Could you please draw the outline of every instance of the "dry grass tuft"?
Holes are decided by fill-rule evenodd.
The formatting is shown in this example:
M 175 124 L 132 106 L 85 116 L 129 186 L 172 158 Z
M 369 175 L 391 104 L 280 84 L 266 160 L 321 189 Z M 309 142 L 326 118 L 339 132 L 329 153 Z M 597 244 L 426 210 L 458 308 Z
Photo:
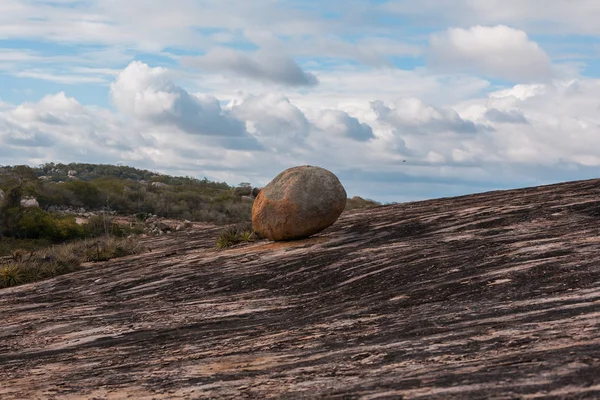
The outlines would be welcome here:
M 252 225 L 248 223 L 244 224 L 240 224 L 228 226 L 224 230 L 220 232 L 216 242 L 216 247 L 220 249 L 225 249 L 237 244 L 244 242 L 252 242 L 260 239 L 259 234 L 253 230 Z
M 135 254 L 140 254 L 146 250 L 135 237 L 125 239 L 110 237 L 91 240 L 83 240 L 54 246 L 41 250 L 28 252 L 17 250 L 13 252 L 12 258 L 0 265 L 0 288 L 10 287 L 42 280 L 72 272 L 81 269 L 82 262 L 94 262 L 103 261 Z

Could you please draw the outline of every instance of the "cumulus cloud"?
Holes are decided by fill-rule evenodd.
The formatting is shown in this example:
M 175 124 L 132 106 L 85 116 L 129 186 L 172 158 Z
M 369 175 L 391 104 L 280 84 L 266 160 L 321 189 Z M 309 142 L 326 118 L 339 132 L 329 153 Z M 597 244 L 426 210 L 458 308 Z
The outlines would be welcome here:
M 303 112 L 290 102 L 288 98 L 280 94 L 269 93 L 260 95 L 249 95 L 241 99 L 234 100 L 230 105 L 232 114 L 240 120 L 245 121 L 248 131 L 264 145 L 270 148 L 280 151 L 293 152 L 300 147 L 310 133 L 311 125 Z
M 434 67 L 448 70 L 480 73 L 487 76 L 505 79 L 516 82 L 546 80 L 552 78 L 554 74 L 550 58 L 536 43 L 530 40 L 525 32 L 502 25 L 492 27 L 476 26 L 469 29 L 452 28 L 442 33 L 432 35 L 430 39 L 429 62 Z
M 212 96 L 206 95 L 193 95 L 173 83 L 167 70 L 159 67 L 152 68 L 142 62 L 131 62 L 111 85 L 112 100 L 119 111 L 155 123 L 169 125 L 174 125 L 191 134 L 210 135 L 225 137 L 240 136 L 248 135 L 243 123 L 229 115 L 220 105 L 219 100 Z
M 367 123 L 362 123 L 356 118 L 351 116 L 346 112 L 342 110 L 326 110 L 321 112 L 314 124 L 326 134 L 331 134 L 359 141 L 367 141 L 375 138 L 372 128 Z
M 290 166 L 310 163 L 331 169 L 341 177 L 350 193 L 382 200 L 404 200 L 580 178 L 595 173 L 600 161 L 600 80 L 582 79 L 539 84 L 521 84 L 483 96 L 442 106 L 433 105 L 413 96 L 390 101 L 354 102 L 352 106 L 322 107 L 318 96 L 302 105 L 280 93 L 246 94 L 221 107 L 224 98 L 203 98 L 174 84 L 168 70 L 133 62 L 117 77 L 111 89 L 117 112 L 85 105 L 61 92 L 38 101 L 16 105 L 4 104 L 0 111 L 0 156 L 5 164 L 29 163 L 36 164 L 46 161 L 78 161 L 127 164 L 177 174 L 204 176 L 233 183 L 249 181 L 259 185 L 265 184 L 278 172 Z M 228 123 L 241 127 L 238 135 L 222 136 L 220 130 Z M 259 143 L 259 151 L 252 148 L 250 143 Z
M 486 129 L 485 126 L 477 125 L 472 121 L 461 118 L 454 110 L 439 108 L 425 103 L 419 99 L 415 98 L 403 98 L 396 101 L 392 107 L 388 107 L 382 101 L 375 101 L 371 103 L 371 107 L 377 115 L 378 119 L 392 124 L 400 130 L 407 133 L 431 134 L 449 132 L 464 134 L 473 134 Z
M 217 48 L 200 57 L 187 57 L 182 59 L 182 65 L 196 67 L 204 71 L 216 73 L 225 73 L 259 81 L 291 86 L 315 86 L 320 82 L 315 75 L 305 71 L 290 57 L 278 51 L 268 50 L 260 50 L 253 54 L 249 55 L 231 49 Z
M 520 110 L 499 110 L 494 108 L 489 108 L 485 113 L 485 117 L 490 121 L 500 123 L 525 124 L 529 122 Z
M 35 103 L 28 102 L 0 112 L 0 142 L 7 153 L 3 158 L 8 161 L 18 159 L 34 164 L 55 159 L 80 159 L 97 154 L 106 158 L 104 162 L 110 162 L 116 154 L 126 154 L 135 152 L 137 148 L 155 145 L 152 140 L 144 137 L 123 124 L 107 110 L 83 107 L 75 98 L 66 96 L 63 91 L 53 95 L 49 95 Z

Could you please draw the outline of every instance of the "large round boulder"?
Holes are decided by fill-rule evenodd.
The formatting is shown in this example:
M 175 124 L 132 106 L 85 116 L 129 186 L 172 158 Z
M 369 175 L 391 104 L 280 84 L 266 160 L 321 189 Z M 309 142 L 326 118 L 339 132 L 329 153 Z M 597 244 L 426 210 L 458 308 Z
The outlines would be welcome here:
M 328 170 L 313 166 L 300 166 L 285 170 L 277 176 L 259 192 L 254 202 L 252 210 L 252 223 L 254 230 L 263 236 L 275 241 L 299 239 L 308 237 L 323 230 L 333 224 L 341 214 L 345 207 L 347 197 L 346 192 L 338 178 Z

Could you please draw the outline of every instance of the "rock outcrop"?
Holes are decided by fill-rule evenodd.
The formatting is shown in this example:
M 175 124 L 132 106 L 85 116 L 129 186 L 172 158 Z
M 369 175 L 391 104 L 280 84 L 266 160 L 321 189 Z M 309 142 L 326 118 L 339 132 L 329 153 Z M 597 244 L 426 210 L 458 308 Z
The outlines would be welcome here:
M 0 205 L 3 204 L 5 197 L 4 191 L 1 188 L 0 190 Z
M 20 201 L 21 207 L 28 208 L 35 208 L 39 207 L 39 202 L 34 198 L 25 198 Z
M 347 212 L 317 237 L 289 242 L 261 241 L 227 250 L 215 250 L 215 239 L 223 227 L 196 223 L 190 229 L 168 235 L 147 237 L 142 241 L 152 252 L 95 264 L 73 273 L 36 283 L 0 290 L 0 399 L 381 399 L 589 399 L 600 398 L 600 179 L 548 186 L 399 204 Z
M 346 192 L 338 178 L 328 170 L 319 167 L 309 166 L 301 166 L 288 169 L 282 172 L 260 191 L 254 203 L 252 211 L 252 223 L 255 230 L 263 236 L 275 241 L 300 239 L 308 237 L 325 229 L 334 223 L 344 210 L 346 202 Z

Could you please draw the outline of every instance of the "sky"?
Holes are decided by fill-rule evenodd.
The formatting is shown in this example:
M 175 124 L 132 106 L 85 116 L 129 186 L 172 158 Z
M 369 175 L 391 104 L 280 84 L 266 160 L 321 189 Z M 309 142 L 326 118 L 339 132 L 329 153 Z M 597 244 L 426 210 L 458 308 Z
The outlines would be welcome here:
M 263 186 L 284 169 L 299 165 L 316 165 L 331 170 L 339 177 L 349 194 L 386 202 L 402 202 L 600 177 L 600 1 L 594 0 L 190 0 L 149 1 L 145 0 L 0 0 L 0 165 L 84 162 L 128 165 L 168 174 Z

